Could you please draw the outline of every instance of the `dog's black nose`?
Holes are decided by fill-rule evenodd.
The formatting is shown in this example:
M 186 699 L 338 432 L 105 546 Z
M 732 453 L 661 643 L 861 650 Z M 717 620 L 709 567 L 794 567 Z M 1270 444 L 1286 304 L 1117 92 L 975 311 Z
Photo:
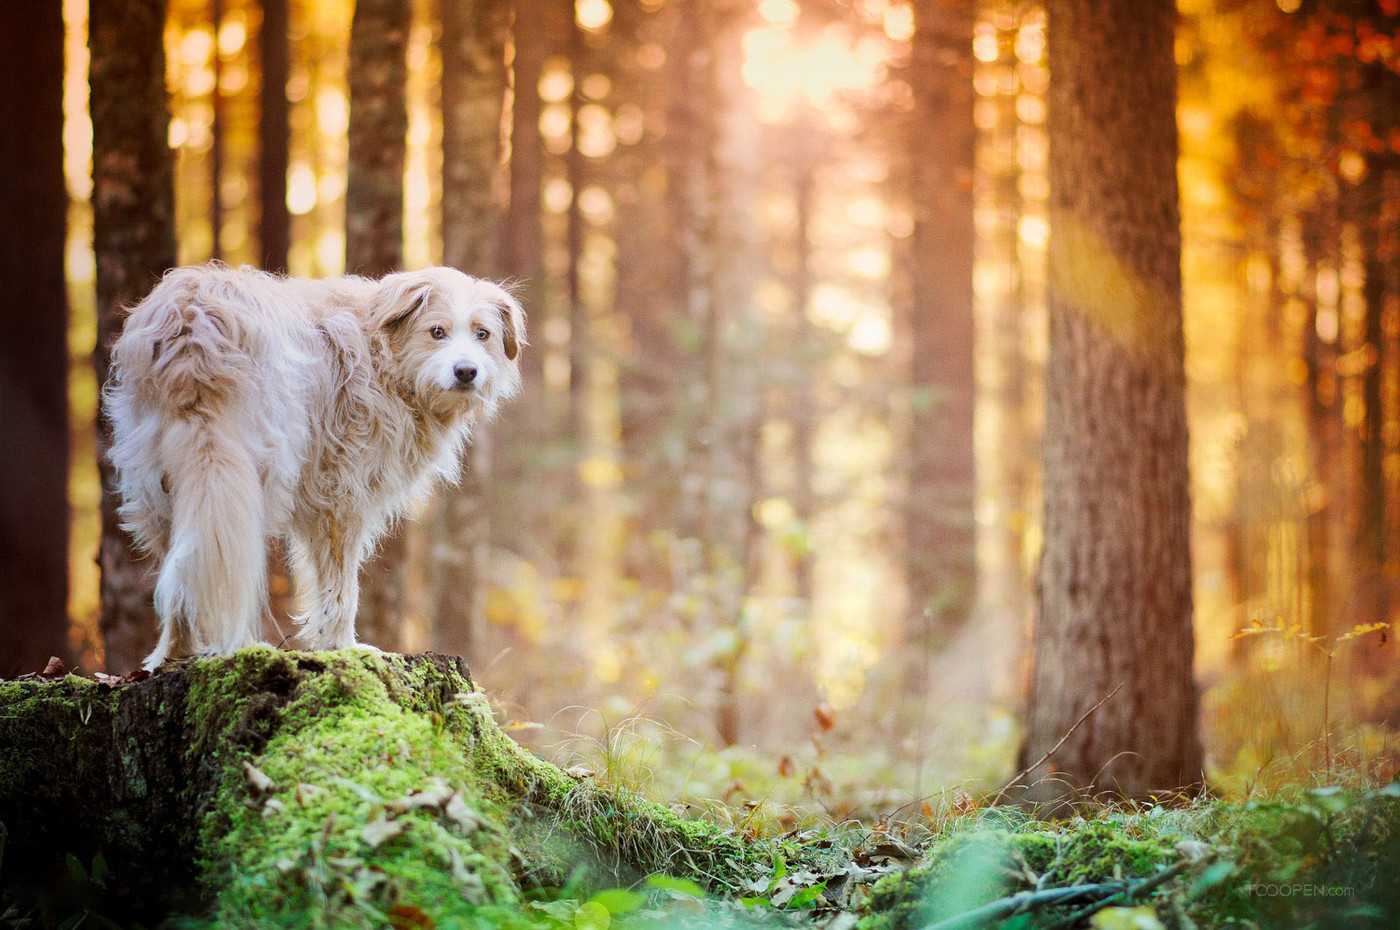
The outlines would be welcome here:
M 466 362 L 459 362 L 454 366 L 453 373 L 459 384 L 464 386 L 472 384 L 477 374 L 478 370 L 476 366 Z

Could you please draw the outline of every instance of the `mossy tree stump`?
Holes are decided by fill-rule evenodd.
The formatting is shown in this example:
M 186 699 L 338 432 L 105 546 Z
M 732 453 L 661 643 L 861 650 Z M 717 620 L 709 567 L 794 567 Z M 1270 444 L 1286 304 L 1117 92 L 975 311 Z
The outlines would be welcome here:
M 612 885 L 654 872 L 686 877 L 719 892 L 739 886 L 750 863 L 768 854 L 704 822 L 684 820 L 632 793 L 573 778 L 522 749 L 499 729 L 462 659 L 439 655 L 403 656 L 365 652 L 293 653 L 258 647 L 223 657 L 189 661 L 134 683 L 110 686 L 72 675 L 52 682 L 0 682 L 0 824 L 5 828 L 0 886 L 4 899 L 43 903 L 50 913 L 84 906 L 75 895 L 103 892 L 93 906 L 108 916 L 148 919 L 178 911 L 232 924 L 374 924 L 428 918 L 439 925 L 491 920 L 516 904 L 523 889 L 575 880 Z

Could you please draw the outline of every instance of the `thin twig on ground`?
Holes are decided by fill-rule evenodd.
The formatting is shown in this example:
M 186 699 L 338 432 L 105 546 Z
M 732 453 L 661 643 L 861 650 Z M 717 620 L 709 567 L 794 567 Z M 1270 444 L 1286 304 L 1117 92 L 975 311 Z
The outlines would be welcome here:
M 1143 880 L 1124 891 L 1095 902 L 1056 922 L 1049 925 L 1045 930 L 1064 930 L 1108 907 L 1121 903 L 1129 903 L 1183 873 L 1193 866 L 1208 860 L 1207 859 L 1183 860 Z
M 1065 904 L 1080 898 L 1092 898 L 1094 903 L 1072 916 L 1050 926 L 1064 927 L 1118 901 L 1130 901 L 1135 897 L 1148 892 L 1183 873 L 1195 863 L 1183 860 L 1145 879 L 1127 880 L 1021 892 L 926 926 L 921 930 L 970 930 L 1032 910 Z
M 1020 780 L 1034 771 L 1051 758 L 1077 729 L 1096 711 L 1121 690 L 1125 683 L 1120 684 L 1081 716 L 1060 739 L 1057 743 L 1032 764 L 1015 776 L 1001 788 L 991 803 L 991 807 L 997 806 L 1007 792 L 1018 784 Z

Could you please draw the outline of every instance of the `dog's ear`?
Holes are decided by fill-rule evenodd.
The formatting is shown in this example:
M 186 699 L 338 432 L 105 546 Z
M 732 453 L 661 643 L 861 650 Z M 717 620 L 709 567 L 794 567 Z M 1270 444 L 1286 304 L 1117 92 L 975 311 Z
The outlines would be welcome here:
M 525 337 L 525 315 L 523 309 L 515 299 L 507 295 L 506 300 L 499 305 L 503 321 L 503 338 L 505 354 L 510 361 L 517 358 L 521 346 L 527 344 Z
M 376 325 L 384 329 L 396 328 L 424 307 L 432 293 L 432 286 L 422 279 L 403 275 L 392 275 L 383 279 L 374 305 L 373 318 Z

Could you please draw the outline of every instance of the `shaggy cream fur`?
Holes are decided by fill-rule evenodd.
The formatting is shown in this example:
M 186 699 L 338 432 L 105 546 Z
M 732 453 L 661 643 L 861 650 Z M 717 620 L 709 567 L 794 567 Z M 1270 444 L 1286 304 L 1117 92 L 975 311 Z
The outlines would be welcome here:
M 354 646 L 359 567 L 386 528 L 441 481 L 453 481 L 472 425 L 489 419 L 521 387 L 517 357 L 524 340 L 524 315 L 518 303 L 501 287 L 445 267 L 393 274 L 379 280 L 353 277 L 306 281 L 215 264 L 174 269 L 131 313 L 113 350 L 113 375 L 103 394 L 113 431 L 111 454 L 125 527 L 161 562 L 155 592 L 161 639 L 144 664 L 155 669 L 176 649 L 221 654 L 259 641 L 267 598 L 266 551 L 270 538 L 281 539 L 292 569 L 302 645 L 314 650 Z

